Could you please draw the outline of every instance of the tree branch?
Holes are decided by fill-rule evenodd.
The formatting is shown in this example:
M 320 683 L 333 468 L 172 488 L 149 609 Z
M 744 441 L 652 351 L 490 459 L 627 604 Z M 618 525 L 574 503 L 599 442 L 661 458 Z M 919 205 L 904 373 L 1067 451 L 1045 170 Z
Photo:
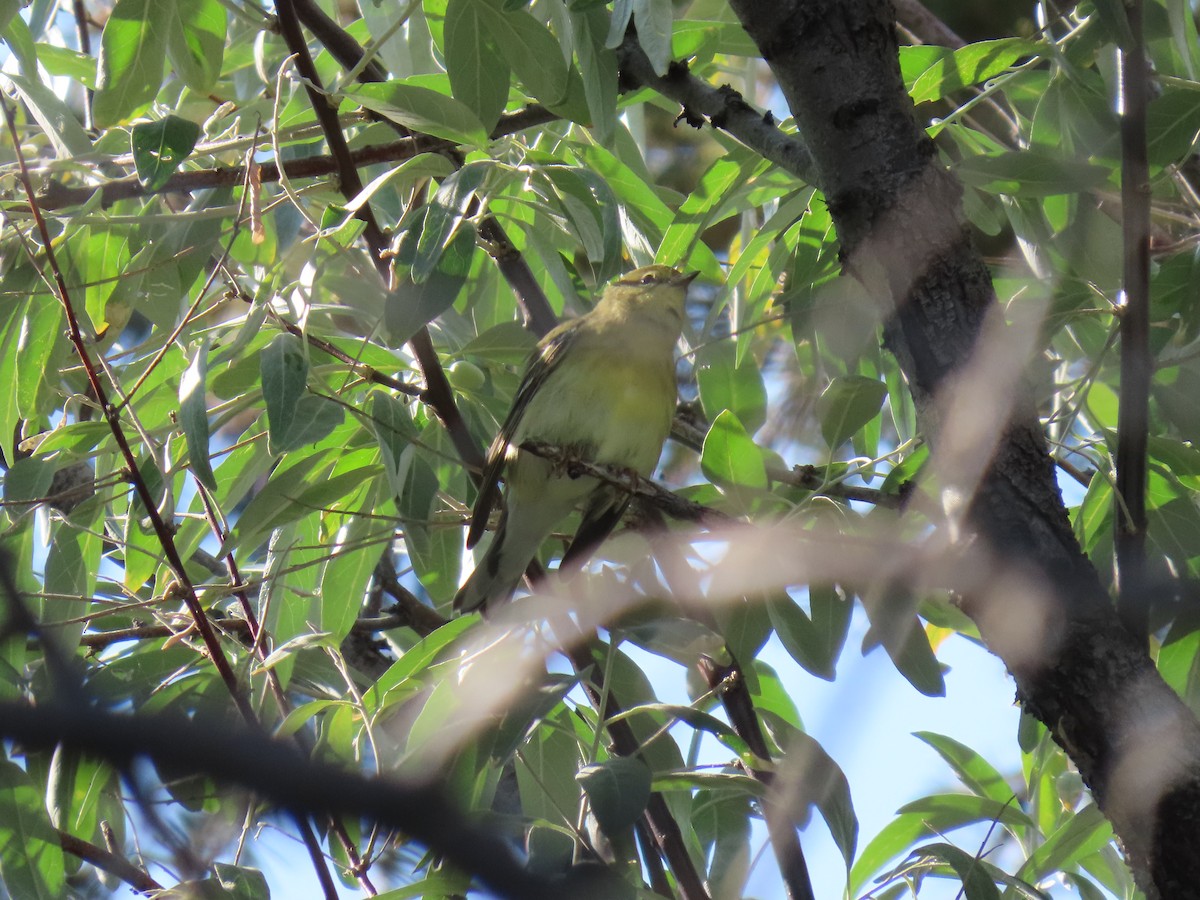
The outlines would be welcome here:
M 165 890 L 162 886 L 146 872 L 124 858 L 60 829 L 56 829 L 59 842 L 63 850 L 129 884 L 133 889 L 142 893 L 149 893 Z
M 539 441 L 527 441 L 521 444 L 520 448 L 562 466 L 570 477 L 588 476 L 597 478 L 649 503 L 674 519 L 697 523 L 718 524 L 732 522 L 734 518 L 718 510 L 684 499 L 649 479 L 643 478 L 630 471 L 577 459 L 568 452 L 555 445 Z
M 798 837 L 796 824 L 788 810 L 781 807 L 772 791 L 775 780 L 773 771 L 747 767 L 748 774 L 764 785 L 767 790 L 762 802 L 764 817 L 767 823 L 769 836 L 790 900 L 815 900 L 807 863 Z M 770 762 L 772 758 L 740 665 L 735 659 L 733 665 L 723 666 L 706 656 L 699 660 L 699 669 L 710 689 L 716 692 L 734 730 L 758 758 Z
M 1042 721 L 1071 758 L 1124 844 L 1135 878 L 1151 900 L 1193 895 L 1200 880 L 1200 859 L 1191 849 L 1200 839 L 1200 725 L 1158 673 L 1145 648 L 1119 622 L 1104 588 L 1074 536 L 1032 399 L 1021 394 L 1005 407 L 1012 410 L 964 508 L 965 523 L 1003 562 L 1013 578 L 1034 578 L 1022 590 L 964 598 L 962 608 L 976 623 L 986 644 L 1007 663 L 1025 709 Z M 789 0 L 770 5 L 733 0 L 732 6 L 774 72 L 811 150 L 848 268 L 886 307 L 885 346 L 896 355 L 913 396 L 922 429 L 936 453 L 953 437 L 944 431 L 937 399 L 952 389 L 979 345 L 985 319 L 996 304 L 989 273 L 961 217 L 961 187 L 941 165 L 916 116 L 900 75 L 890 3 L 879 0 Z
M 277 4 L 281 32 L 289 49 L 296 57 L 298 70 L 305 79 L 305 87 L 337 167 L 340 192 L 349 200 L 361 192 L 362 185 L 336 115 L 324 93 L 297 18 L 293 0 L 281 0 Z M 423 327 L 409 341 L 409 347 L 422 373 L 426 386 L 423 399 L 435 412 L 447 431 L 460 457 L 470 470 L 482 470 L 483 456 L 457 408 L 453 393 L 432 343 L 427 329 Z M 373 263 L 385 283 L 390 282 L 392 275 L 385 254 L 388 243 L 375 218 L 369 203 L 363 203 L 356 214 L 367 223 L 363 236 L 369 247 Z
M 635 32 L 631 28 L 616 51 L 621 79 L 626 83 L 649 88 L 678 103 L 684 108 L 680 116 L 690 125 L 699 128 L 705 122 L 726 132 L 750 148 L 806 183 L 814 183 L 815 174 L 809 152 L 800 140 L 779 130 L 769 113 L 761 113 L 753 109 L 738 92 L 728 85 L 716 88 L 688 73 L 686 64 L 673 61 L 665 76 L 658 75 L 639 43 Z
M 185 193 L 214 187 L 242 185 L 246 180 L 245 166 L 218 166 L 214 168 L 175 173 L 158 189 L 145 188 L 135 176 L 106 182 L 99 187 L 70 187 L 54 180 L 37 199 L 40 209 L 54 211 L 85 203 L 99 190 L 101 195 L 100 206 L 106 208 L 123 199 L 174 193 Z M 436 153 L 454 150 L 458 146 L 444 139 L 419 134 L 387 143 L 372 145 L 350 151 L 351 162 L 358 167 L 405 160 L 426 152 Z M 283 161 L 282 173 L 290 179 L 316 178 L 338 173 L 338 165 L 331 154 Z M 535 106 L 501 117 L 491 137 L 502 137 L 552 120 L 556 117 L 543 108 Z M 260 163 L 260 182 L 277 183 L 280 179 L 280 162 Z
M 549 302 L 525 260 L 508 238 L 500 223 L 491 214 L 485 214 L 479 221 L 479 234 L 502 275 L 513 290 L 532 330 L 541 337 L 556 325 L 557 321 Z M 346 32 L 320 10 L 312 0 L 294 0 L 299 17 L 314 35 L 347 70 L 354 70 L 365 55 L 363 48 Z M 358 80 L 363 83 L 374 83 L 386 80 L 387 72 L 373 61 L 359 72 Z M 390 126 L 408 135 L 410 130 L 388 120 Z M 453 155 L 454 164 L 461 165 L 460 155 Z
M 563 884 L 526 871 L 513 856 L 507 840 L 467 819 L 436 786 L 408 785 L 380 778 L 367 778 L 303 756 L 294 747 L 246 729 L 229 728 L 229 724 L 164 715 L 119 715 L 76 704 L 44 703 L 35 708 L 20 702 L 0 702 L 0 736 L 32 748 L 50 748 L 61 743 L 122 768 L 142 757 L 167 770 L 203 774 L 225 784 L 242 787 L 279 808 L 297 814 L 317 816 L 343 815 L 357 817 L 402 831 L 503 897 L 560 899 L 604 876 L 593 869 L 574 871 Z

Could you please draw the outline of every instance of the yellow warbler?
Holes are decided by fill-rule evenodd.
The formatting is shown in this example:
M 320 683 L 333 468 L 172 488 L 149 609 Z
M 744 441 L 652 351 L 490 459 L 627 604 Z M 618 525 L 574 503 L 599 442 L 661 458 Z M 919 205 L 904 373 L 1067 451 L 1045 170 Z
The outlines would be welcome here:
M 561 448 L 574 458 L 649 475 L 656 464 L 671 425 L 676 399 L 674 349 L 681 333 L 687 287 L 698 273 L 684 274 L 668 266 L 654 265 L 632 271 L 606 287 L 596 307 L 587 314 L 559 325 L 542 339 L 532 355 L 504 423 L 491 446 L 467 540 L 468 548 L 479 542 L 497 499 L 500 470 L 506 468 L 505 506 L 487 553 L 455 597 L 455 609 L 470 611 L 510 597 L 528 565 L 552 530 L 581 503 L 586 503 L 582 522 L 563 561 L 568 562 L 590 551 L 616 525 L 629 502 L 629 495 L 592 477 L 569 477 L 563 467 L 519 448 L 526 441 L 544 442 Z

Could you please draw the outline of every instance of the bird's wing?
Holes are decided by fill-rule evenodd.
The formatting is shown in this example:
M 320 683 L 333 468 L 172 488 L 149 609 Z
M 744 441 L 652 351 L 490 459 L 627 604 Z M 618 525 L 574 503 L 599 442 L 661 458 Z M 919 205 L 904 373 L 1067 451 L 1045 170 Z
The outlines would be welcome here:
M 485 531 L 489 517 L 499 497 L 499 476 L 506 460 L 507 451 L 530 402 L 557 368 L 579 331 L 578 319 L 564 323 L 546 335 L 531 356 L 505 421 L 488 450 L 487 459 L 480 482 L 466 543 L 468 550 L 476 545 Z

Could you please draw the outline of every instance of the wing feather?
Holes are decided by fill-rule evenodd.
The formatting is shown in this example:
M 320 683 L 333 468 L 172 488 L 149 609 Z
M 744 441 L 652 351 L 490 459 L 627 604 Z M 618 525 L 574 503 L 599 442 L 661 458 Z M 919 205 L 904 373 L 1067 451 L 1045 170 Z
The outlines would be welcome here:
M 508 449 L 520 423 L 533 398 L 557 369 L 578 332 L 579 318 L 562 324 L 545 336 L 531 355 L 510 409 L 498 433 L 489 448 L 486 463 L 483 471 L 466 541 L 467 549 L 472 548 L 478 543 L 486 529 L 490 515 L 499 498 L 499 477 L 505 462 Z

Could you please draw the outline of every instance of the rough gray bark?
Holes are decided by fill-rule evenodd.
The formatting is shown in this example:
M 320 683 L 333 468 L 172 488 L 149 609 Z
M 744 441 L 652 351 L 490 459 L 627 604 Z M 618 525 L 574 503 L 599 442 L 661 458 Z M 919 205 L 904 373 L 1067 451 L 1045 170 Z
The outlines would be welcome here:
M 1136 880 L 1150 898 L 1200 898 L 1200 725 L 1157 672 L 1143 645 L 1122 628 L 1105 588 L 1075 541 L 1033 405 L 1017 396 L 988 465 L 973 484 L 963 521 L 994 553 L 1009 589 L 965 598 L 963 606 L 1012 673 L 1024 708 L 1041 720 L 1072 759 L 1122 841 Z M 789 0 L 773 3 L 733 0 L 732 6 L 776 76 L 808 148 L 839 235 L 845 267 L 886 310 L 885 345 L 898 359 L 910 386 L 924 432 L 936 453 L 957 437 L 944 428 L 944 395 L 958 383 L 980 345 L 989 315 L 997 306 L 989 274 L 964 225 L 958 183 L 938 160 L 933 145 L 917 121 L 899 72 L 892 5 L 884 0 Z

